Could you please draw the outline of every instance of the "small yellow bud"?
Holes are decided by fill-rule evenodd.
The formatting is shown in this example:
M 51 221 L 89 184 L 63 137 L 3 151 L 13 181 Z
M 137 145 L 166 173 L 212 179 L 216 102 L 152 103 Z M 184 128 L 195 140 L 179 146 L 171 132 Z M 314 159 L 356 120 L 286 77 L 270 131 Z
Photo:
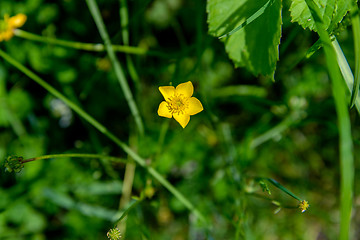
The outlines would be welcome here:
M 302 213 L 306 211 L 309 206 L 310 206 L 306 200 L 302 200 L 299 205 L 300 210 L 301 208 Z

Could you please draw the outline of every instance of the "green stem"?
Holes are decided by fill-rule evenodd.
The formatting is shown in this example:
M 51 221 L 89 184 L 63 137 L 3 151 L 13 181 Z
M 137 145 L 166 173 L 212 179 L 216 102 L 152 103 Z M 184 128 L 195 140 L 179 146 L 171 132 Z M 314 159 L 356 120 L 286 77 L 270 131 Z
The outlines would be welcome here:
M 14 32 L 15 36 L 34 41 L 66 47 L 81 50 L 98 52 L 102 52 L 106 50 L 104 45 L 100 43 L 86 43 L 64 40 L 57 39 L 55 38 L 42 36 L 27 32 L 19 29 L 15 29 Z M 159 57 L 164 58 L 176 58 L 180 56 L 179 54 L 171 54 L 158 51 L 154 50 L 149 50 L 145 48 L 131 46 L 117 45 L 112 45 L 113 51 L 120 52 L 137 55 L 147 55 Z
M 206 219 L 193 205 L 189 200 L 176 189 L 173 185 L 164 178 L 153 168 L 152 167 L 148 167 L 147 169 L 150 174 L 156 179 L 167 189 L 181 202 L 190 210 L 202 221 L 205 223 L 206 223 Z
M 336 38 L 334 38 L 333 42 L 332 40 L 332 45 L 335 51 L 339 67 L 340 67 L 341 72 L 344 79 L 349 93 L 350 93 L 351 95 L 354 84 L 354 77 L 350 67 L 344 54 Z M 358 91 L 358 95 L 355 100 L 355 106 L 359 114 L 360 114 L 360 99 L 359 95 L 360 93 Z
M 101 36 L 105 44 L 106 50 L 114 68 L 116 76 L 119 82 L 129 106 L 131 112 L 135 120 L 135 122 L 139 131 L 140 135 L 144 135 L 144 129 L 143 125 L 137 106 L 135 102 L 129 86 L 126 79 L 122 68 L 115 54 L 108 34 L 103 21 L 101 17 L 100 11 L 95 0 L 86 0 L 87 4 L 95 22 Z
M 120 21 L 122 36 L 123 42 L 125 46 L 129 45 L 129 38 L 128 23 L 129 25 L 128 17 L 128 13 L 127 0 L 120 0 L 120 10 L 119 8 Z
M 330 77 L 332 81 L 332 87 L 338 121 L 339 135 L 340 159 L 340 177 L 341 175 L 340 184 L 340 216 L 341 220 L 340 225 L 340 240 L 348 240 L 350 231 L 351 217 L 353 193 L 354 179 L 354 170 L 353 147 L 351 132 L 351 127 L 350 120 L 342 77 L 338 66 L 336 54 L 329 36 L 325 28 L 318 8 L 313 0 L 305 0 L 311 12 L 312 16 L 315 21 L 317 30 L 324 47 L 325 55 Z
M 353 2 L 353 5 L 350 12 L 351 14 L 352 25 L 353 31 L 354 40 L 355 58 L 355 77 L 354 86 L 352 91 L 350 107 L 353 107 L 357 98 L 359 92 L 360 78 L 360 19 L 358 11 L 359 11 L 358 7 L 356 2 Z
M 121 162 L 125 163 L 129 162 L 126 160 L 121 158 L 103 155 L 95 154 L 74 153 L 71 153 L 67 154 L 59 154 L 45 155 L 37 157 L 21 160 L 21 163 L 25 163 L 33 161 L 45 159 L 60 158 L 88 158 L 103 159 L 107 159 L 111 161 Z
M 122 214 L 119 219 L 115 222 L 115 225 L 118 225 L 121 221 L 123 219 L 128 215 L 128 213 L 140 203 L 141 203 L 143 199 L 138 199 L 140 200 L 136 200 L 132 203 L 131 204 Z M 124 234 L 124 233 L 122 230 L 121 232 Z
M 302 200 L 302 199 L 298 197 L 290 191 L 275 180 L 270 178 L 263 178 L 267 180 L 275 186 L 290 196 L 297 200 L 301 202 Z
M 128 14 L 127 0 L 120 0 L 120 8 L 119 12 L 120 18 L 120 22 L 122 35 L 123 45 L 128 46 L 130 41 L 129 40 L 129 32 L 128 27 L 129 23 Z M 126 55 L 126 59 L 127 67 L 129 74 L 131 78 L 135 84 L 137 91 L 139 88 L 139 76 L 137 72 L 133 62 L 130 55 Z
M 16 36 L 29 40 L 45 43 L 57 45 L 64 47 L 72 48 L 80 50 L 90 51 L 101 52 L 105 51 L 105 46 L 102 44 L 98 44 L 86 43 L 71 41 L 57 39 L 55 38 L 42 36 L 27 32 L 19 29 L 15 29 L 14 32 L 15 36 Z M 129 54 L 144 55 L 146 54 L 148 50 L 143 48 L 130 46 L 114 45 L 112 47 L 114 51 L 119 52 L 127 53 Z
M 183 195 L 169 182 L 154 169 L 146 164 L 146 161 L 137 154 L 133 150 L 105 128 L 105 127 L 71 101 L 58 91 L 24 66 L 0 49 L 0 56 L 2 57 L 11 64 L 40 85 L 44 88 L 50 93 L 61 100 L 71 108 L 75 112 L 83 118 L 115 143 L 122 149 L 138 164 L 143 167 L 170 192 L 191 211 L 200 219 L 205 222 L 205 218 L 193 205 L 187 198 Z

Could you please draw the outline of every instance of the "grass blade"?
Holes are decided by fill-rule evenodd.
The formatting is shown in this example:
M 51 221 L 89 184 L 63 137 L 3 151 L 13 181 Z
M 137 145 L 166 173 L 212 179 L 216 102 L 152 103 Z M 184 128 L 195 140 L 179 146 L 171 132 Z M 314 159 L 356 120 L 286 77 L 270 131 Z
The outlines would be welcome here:
M 52 44 L 64 47 L 76 49 L 81 50 L 99 52 L 105 51 L 105 45 L 98 43 L 87 43 L 71 41 L 59 39 L 56 38 L 37 35 L 20 29 L 15 29 L 14 34 L 18 37 L 29 40 L 48 44 Z M 124 45 L 112 45 L 114 51 L 138 55 L 145 55 L 148 50 L 144 48 L 137 47 Z
M 140 135 L 143 135 L 144 131 L 143 123 L 142 122 L 137 106 L 135 102 L 129 86 L 126 79 L 122 68 L 115 54 L 108 34 L 103 21 L 101 17 L 100 11 L 95 0 L 86 0 L 87 4 L 95 22 L 98 29 L 103 40 L 110 60 L 114 68 L 116 77 L 118 78 L 119 82 L 132 114 L 135 120 L 135 122 L 139 131 Z
M 352 108 L 355 103 L 359 90 L 360 80 L 360 23 L 359 10 L 357 4 L 353 4 L 353 6 L 350 12 L 351 14 L 352 25 L 353 31 L 354 40 L 355 56 L 355 74 L 354 85 L 352 91 L 350 106 Z
M 302 201 L 302 199 L 301 199 L 294 194 L 290 191 L 275 180 L 270 178 L 266 178 L 267 180 L 279 189 L 281 190 L 295 199 L 299 201 Z
M 344 54 L 336 38 L 332 41 L 332 46 L 334 47 L 338 62 L 341 72 L 346 84 L 346 85 L 350 95 L 351 93 L 353 88 L 354 82 L 354 77 Z M 355 106 L 359 114 L 360 114 L 360 98 L 359 96 L 360 92 L 358 92 L 357 97 L 354 101 L 355 101 Z

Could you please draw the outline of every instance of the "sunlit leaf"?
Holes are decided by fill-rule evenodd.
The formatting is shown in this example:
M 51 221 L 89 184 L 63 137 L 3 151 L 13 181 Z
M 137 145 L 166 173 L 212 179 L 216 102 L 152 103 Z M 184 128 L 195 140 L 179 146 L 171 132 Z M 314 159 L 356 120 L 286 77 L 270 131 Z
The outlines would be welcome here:
M 207 5 L 209 29 L 209 33 L 215 36 L 219 37 L 236 29 L 241 25 L 245 26 L 231 35 L 223 38 L 227 53 L 237 67 L 245 67 L 251 71 L 256 76 L 260 74 L 273 77 L 278 59 L 278 46 L 280 42 L 281 32 L 281 1 L 265 0 L 254 1 L 244 0 L 235 1 L 229 0 L 210 0 Z M 243 24 L 247 22 L 251 22 L 248 24 Z
M 313 0 L 318 5 L 323 22 L 326 29 L 333 30 L 336 26 L 343 18 L 350 9 L 351 7 L 351 0 Z M 312 17 L 309 9 L 305 1 L 306 0 L 292 0 L 290 10 L 293 23 L 296 22 L 300 25 L 305 29 L 307 28 L 311 30 L 316 31 L 315 21 Z

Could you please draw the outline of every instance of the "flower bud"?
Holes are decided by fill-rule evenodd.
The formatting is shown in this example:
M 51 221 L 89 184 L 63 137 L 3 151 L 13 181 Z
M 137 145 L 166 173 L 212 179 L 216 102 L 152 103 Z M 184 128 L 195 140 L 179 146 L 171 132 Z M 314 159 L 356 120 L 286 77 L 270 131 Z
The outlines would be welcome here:
M 14 171 L 14 172 L 18 173 L 23 169 L 24 165 L 22 161 L 23 159 L 23 157 L 19 156 L 9 156 L 5 161 L 5 167 L 6 171 L 10 172 Z

